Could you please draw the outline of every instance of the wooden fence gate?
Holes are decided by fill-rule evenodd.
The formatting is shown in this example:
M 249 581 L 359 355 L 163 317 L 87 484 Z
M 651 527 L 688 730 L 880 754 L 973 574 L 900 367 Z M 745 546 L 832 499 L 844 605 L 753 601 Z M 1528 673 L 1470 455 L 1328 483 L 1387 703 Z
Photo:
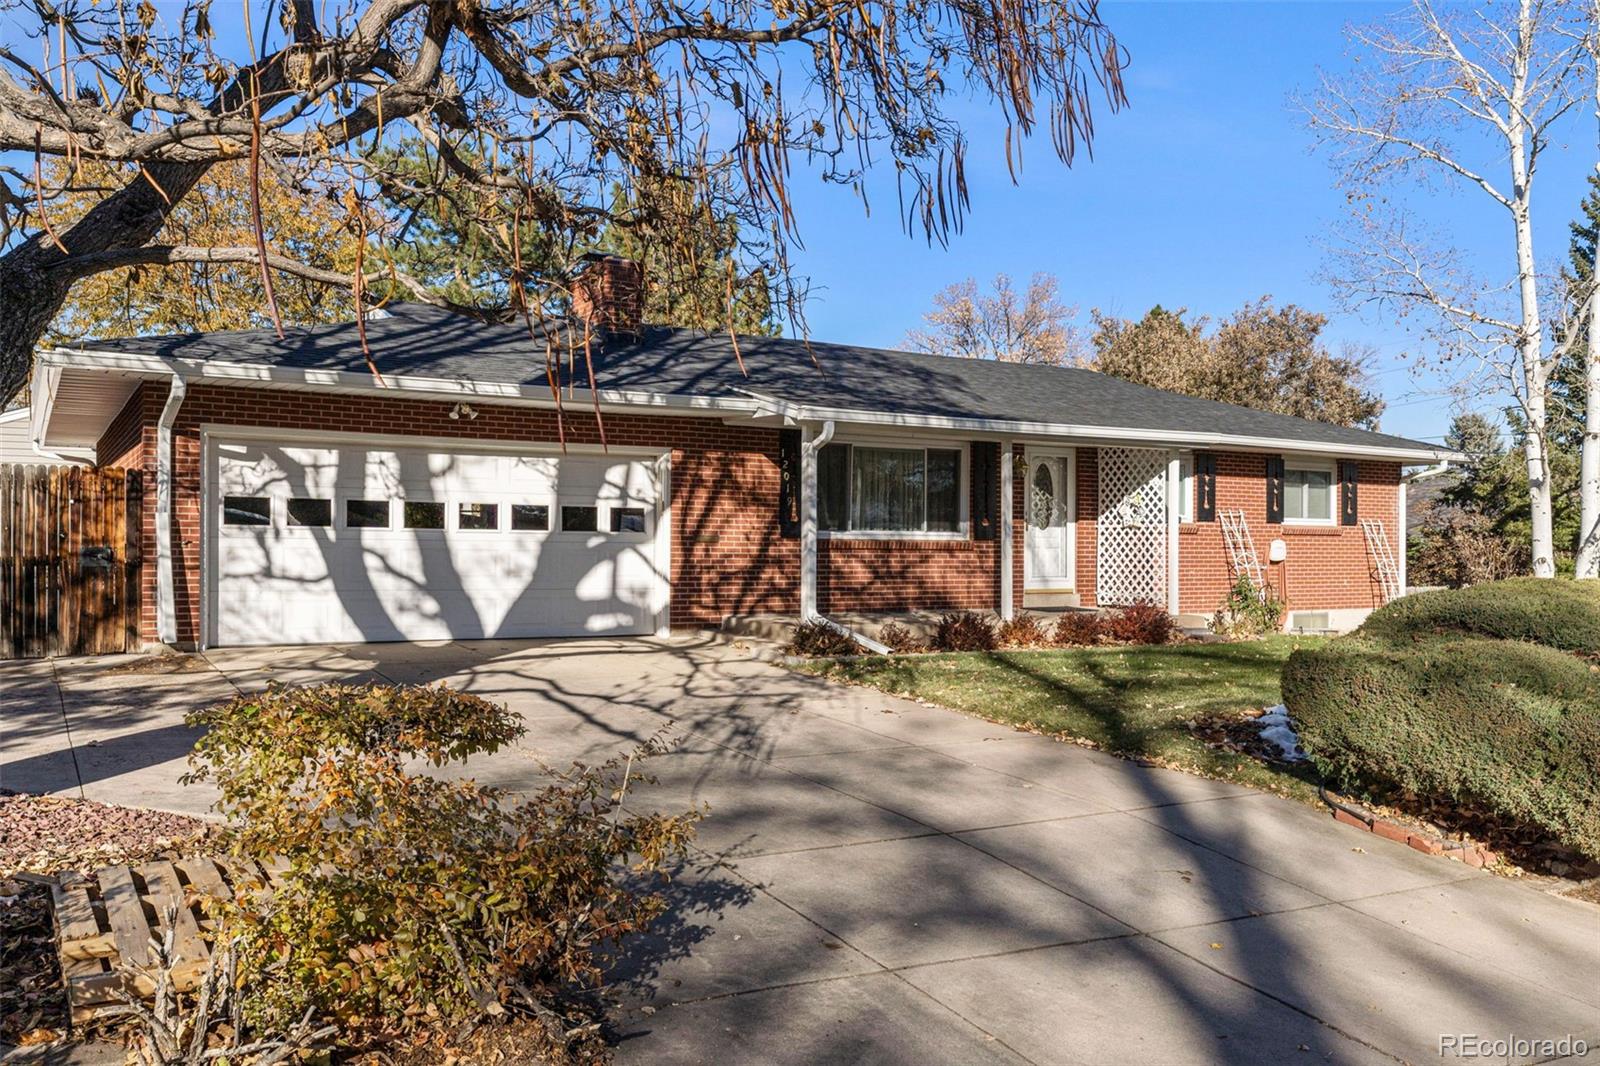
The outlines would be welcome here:
M 0 659 L 126 652 L 138 647 L 141 479 L 138 471 L 0 463 Z

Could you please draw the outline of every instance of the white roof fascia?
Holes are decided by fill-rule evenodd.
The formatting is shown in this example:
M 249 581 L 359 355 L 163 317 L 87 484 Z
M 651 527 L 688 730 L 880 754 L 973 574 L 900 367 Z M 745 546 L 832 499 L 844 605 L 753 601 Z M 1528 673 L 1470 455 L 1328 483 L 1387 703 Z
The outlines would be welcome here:
M 1447 448 L 1413 448 L 1262 437 L 1247 435 L 904 414 L 810 406 L 792 403 L 744 388 L 748 399 L 657 393 L 640 390 L 599 389 L 600 410 L 636 411 L 645 407 L 663 414 L 725 413 L 756 419 L 775 419 L 786 425 L 827 421 L 908 429 L 943 430 L 1001 436 L 1030 436 L 1076 440 L 1088 443 L 1218 448 L 1363 457 L 1418 463 L 1461 458 Z M 547 407 L 557 406 L 547 387 L 387 374 L 380 384 L 371 374 L 165 358 L 147 355 L 57 347 L 40 354 L 35 371 L 58 368 L 109 369 L 167 378 L 177 369 L 194 384 L 244 385 L 440 399 L 466 399 Z M 564 390 L 564 405 L 592 406 L 596 395 L 585 389 Z M 49 403 L 37 405 L 34 424 L 37 435 Z
M 1450 449 L 1413 448 L 1261 437 L 1249 435 L 1029 422 L 1008 420 L 896 414 L 798 405 L 764 396 L 765 415 L 797 422 L 829 421 L 908 428 L 967 431 L 1002 436 L 1032 436 L 1062 438 L 1109 444 L 1176 446 L 1333 455 L 1417 462 L 1443 460 L 1456 456 Z
M 553 408 L 558 406 L 548 386 L 386 374 L 376 380 L 370 373 L 295 368 L 158 357 L 138 354 L 57 348 L 40 355 L 40 364 L 60 368 L 117 370 L 167 379 L 178 370 L 193 384 L 237 385 L 396 396 L 421 399 L 465 399 Z M 736 413 L 749 416 L 758 405 L 750 400 L 603 388 L 597 391 L 601 410 L 625 411 L 649 407 L 662 414 Z M 596 394 L 585 388 L 563 389 L 561 405 L 592 408 Z

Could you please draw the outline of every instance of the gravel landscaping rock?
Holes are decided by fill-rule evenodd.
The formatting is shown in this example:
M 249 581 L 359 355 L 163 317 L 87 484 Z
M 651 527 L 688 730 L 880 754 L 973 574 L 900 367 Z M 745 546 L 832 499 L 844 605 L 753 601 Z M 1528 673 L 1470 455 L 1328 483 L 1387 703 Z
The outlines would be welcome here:
M 181 815 L 58 797 L 11 794 L 0 794 L 0 877 L 25 872 L 48 874 L 70 869 L 88 873 L 103 866 L 139 862 L 177 850 L 191 852 L 212 828 L 204 821 Z

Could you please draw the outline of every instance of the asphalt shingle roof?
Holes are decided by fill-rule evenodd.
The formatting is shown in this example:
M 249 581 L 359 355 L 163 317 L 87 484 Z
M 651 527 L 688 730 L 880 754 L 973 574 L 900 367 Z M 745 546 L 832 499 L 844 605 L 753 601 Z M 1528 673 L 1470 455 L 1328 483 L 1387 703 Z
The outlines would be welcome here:
M 785 338 L 740 337 L 739 350 L 749 377 L 740 373 L 728 335 L 649 326 L 637 341 L 595 347 L 595 372 L 599 388 L 724 398 L 762 396 L 804 406 L 967 419 L 990 419 L 1099 428 L 1225 434 L 1293 442 L 1409 449 L 1434 448 L 1423 442 L 1200 399 L 1129 383 L 1083 368 L 1038 366 L 963 359 Z M 367 321 L 368 344 L 381 373 L 520 385 L 544 385 L 545 345 L 531 339 L 525 325 L 494 325 L 423 304 L 392 304 L 387 317 Z M 228 363 L 365 373 L 354 322 L 289 330 L 282 341 L 269 329 L 81 342 L 76 348 Z M 587 384 L 580 360 L 579 385 Z

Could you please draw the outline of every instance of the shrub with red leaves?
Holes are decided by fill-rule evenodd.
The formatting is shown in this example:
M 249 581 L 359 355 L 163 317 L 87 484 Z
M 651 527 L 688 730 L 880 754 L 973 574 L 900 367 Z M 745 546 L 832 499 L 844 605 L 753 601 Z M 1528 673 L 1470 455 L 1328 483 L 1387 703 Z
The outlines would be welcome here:
M 999 627 L 997 637 L 1001 646 L 1028 648 L 1044 646 L 1051 643 L 1051 637 L 1045 626 L 1041 624 L 1037 616 L 1029 614 L 1023 614 L 1002 623 Z
M 991 617 L 968 611 L 944 614 L 939 621 L 935 639 L 936 647 L 942 651 L 988 651 L 997 648 L 996 623 Z
M 1114 643 L 1138 645 L 1155 645 L 1168 643 L 1172 638 L 1176 629 L 1173 619 L 1164 608 L 1148 603 L 1142 603 L 1121 608 L 1104 618 L 1105 633 Z
M 1060 616 L 1054 628 L 1053 639 L 1056 644 L 1071 646 L 1085 646 L 1100 643 L 1104 630 L 1103 624 L 1100 614 L 1088 611 L 1070 611 Z

